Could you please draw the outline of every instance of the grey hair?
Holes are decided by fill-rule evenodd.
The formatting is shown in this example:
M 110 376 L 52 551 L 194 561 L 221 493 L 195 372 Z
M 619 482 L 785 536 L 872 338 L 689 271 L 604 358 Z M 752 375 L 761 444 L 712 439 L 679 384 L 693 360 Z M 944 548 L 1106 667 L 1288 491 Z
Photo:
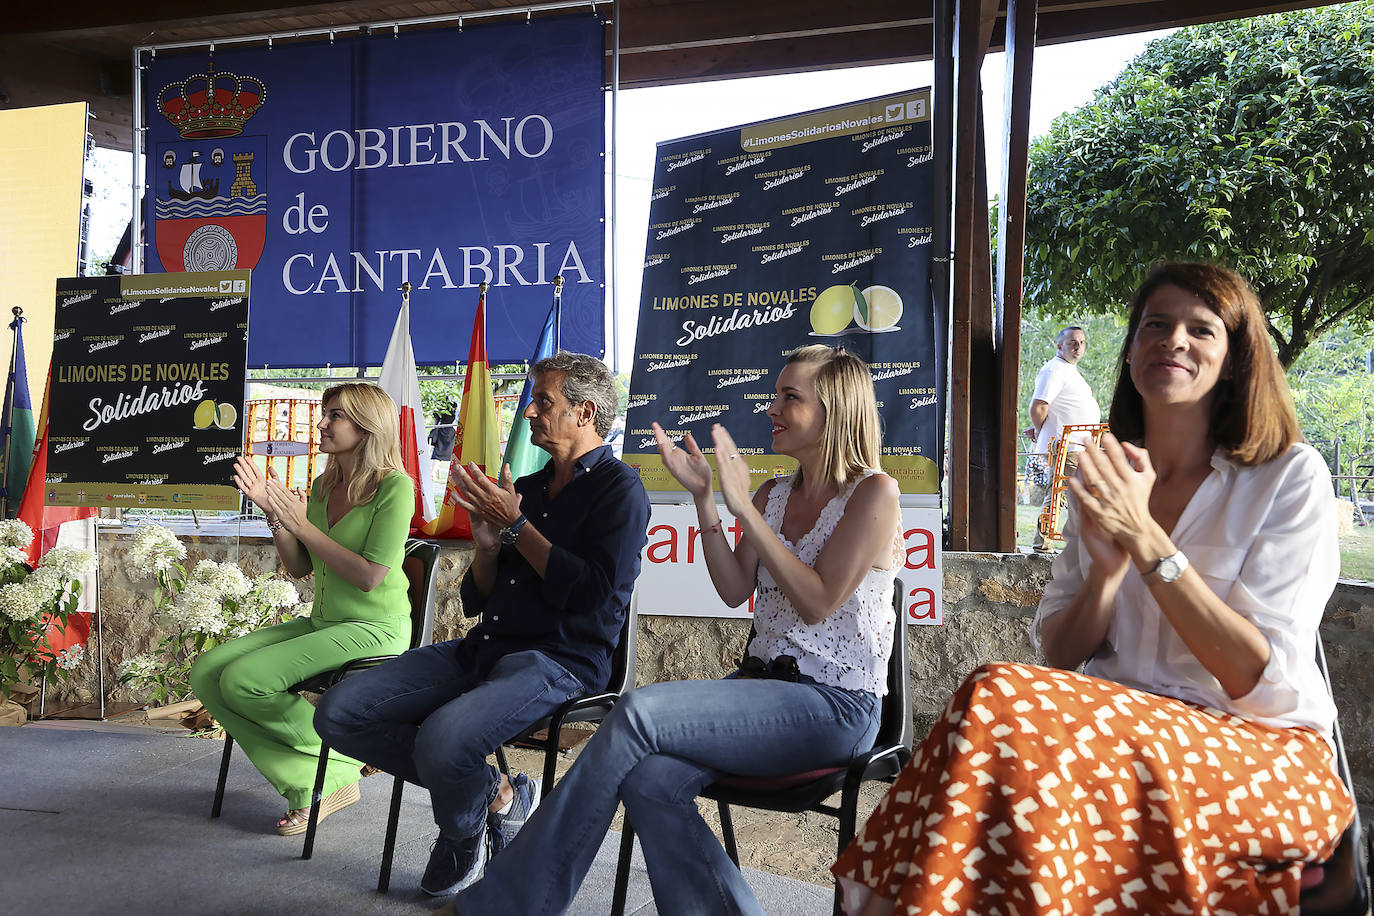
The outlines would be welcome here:
M 616 414 L 617 400 L 614 379 L 610 370 L 604 362 L 589 355 L 560 350 L 553 355 L 537 362 L 530 371 L 536 376 L 551 371 L 563 372 L 562 394 L 574 407 L 590 400 L 595 410 L 594 420 L 597 433 L 603 440 L 609 432 Z

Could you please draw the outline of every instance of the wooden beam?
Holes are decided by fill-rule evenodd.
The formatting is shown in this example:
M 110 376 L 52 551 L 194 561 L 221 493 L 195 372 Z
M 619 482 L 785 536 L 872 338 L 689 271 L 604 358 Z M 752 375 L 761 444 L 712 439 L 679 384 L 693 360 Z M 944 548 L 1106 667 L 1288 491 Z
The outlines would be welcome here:
M 1250 0 L 1167 0 L 1120 3 L 1077 0 L 1066 3 L 1041 3 L 1038 10 L 1037 44 L 1044 45 L 1195 25 L 1330 5 L 1329 0 L 1296 0 L 1292 2 L 1254 2 Z
M 997 458 L 1001 447 L 1000 423 L 1001 407 L 998 354 L 995 336 L 987 182 L 985 128 L 980 87 L 975 118 L 977 126 L 973 176 L 973 208 L 969 215 L 970 337 L 970 440 L 969 550 L 996 551 L 998 492 Z
M 106 0 L 67 0 L 62 3 L 23 3 L 5 16 L 5 34 L 61 33 L 143 25 L 158 29 L 174 23 L 264 22 L 269 20 L 302 16 L 328 16 L 343 24 L 369 21 L 379 16 L 384 8 L 402 6 L 397 3 L 380 3 L 375 0 L 292 0 L 288 4 L 277 0 L 198 0 L 193 6 L 179 0 L 133 0 L 114 4 Z M 455 9 L 494 6 L 498 4 L 448 3 Z M 254 34 L 251 29 L 242 34 Z
M 931 283 L 935 325 L 935 348 L 938 364 L 948 368 L 953 362 L 947 346 L 950 339 L 953 235 L 952 230 L 952 195 L 955 77 L 954 30 L 955 0 L 933 0 L 936 20 L 932 42 L 934 79 L 932 107 L 933 172 L 932 183 L 932 205 L 933 209 Z M 953 504 L 956 480 L 951 456 L 953 436 L 946 440 L 946 428 L 952 423 L 955 388 L 952 373 L 947 371 L 939 381 L 950 424 L 943 424 L 937 439 L 942 447 L 938 462 L 946 476 L 946 491 L 949 495 L 945 517 L 947 521 L 942 543 L 945 549 L 953 549 L 952 526 L 947 522 L 954 517 Z
M 858 34 L 876 37 L 873 33 L 919 25 L 929 28 L 934 18 L 908 0 L 868 0 L 862 3 L 836 3 L 831 0 L 755 0 L 745 3 L 722 3 L 717 0 L 701 0 L 653 6 L 622 4 L 621 54 L 655 53 L 660 51 L 707 45 L 750 44 L 764 41 L 820 36 Z M 906 53 L 913 56 L 916 50 L 909 48 Z
M 997 466 L 998 498 L 996 550 L 1002 553 L 1016 551 L 1016 487 L 1019 402 L 1019 373 L 1021 312 L 1024 274 L 1025 223 L 1030 107 L 1038 0 L 1007 0 L 1007 49 L 1005 61 L 1002 184 L 999 200 L 997 241 L 998 342 L 1001 383 L 1001 446 Z
M 621 53 L 621 88 L 641 88 L 650 86 L 764 75 L 801 72 L 917 60 L 917 48 L 930 48 L 932 25 L 913 25 L 874 32 L 800 37 L 757 42 L 752 44 L 728 43 L 714 46 L 688 47 L 654 53 Z

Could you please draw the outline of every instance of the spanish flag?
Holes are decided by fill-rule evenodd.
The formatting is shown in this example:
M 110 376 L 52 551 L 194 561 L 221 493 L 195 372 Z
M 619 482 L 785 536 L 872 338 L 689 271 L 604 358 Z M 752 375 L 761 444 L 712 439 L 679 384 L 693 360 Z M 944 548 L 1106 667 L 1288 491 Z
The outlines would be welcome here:
M 488 363 L 485 336 L 486 305 L 485 301 L 486 283 L 481 283 L 457 424 L 454 449 L 439 518 L 426 524 L 423 529 L 425 537 L 470 539 L 472 534 L 467 514 L 457 503 L 456 475 L 467 473 L 465 465 L 472 461 L 489 477 L 495 479 L 499 476 L 501 455 L 499 443 L 498 417 Z

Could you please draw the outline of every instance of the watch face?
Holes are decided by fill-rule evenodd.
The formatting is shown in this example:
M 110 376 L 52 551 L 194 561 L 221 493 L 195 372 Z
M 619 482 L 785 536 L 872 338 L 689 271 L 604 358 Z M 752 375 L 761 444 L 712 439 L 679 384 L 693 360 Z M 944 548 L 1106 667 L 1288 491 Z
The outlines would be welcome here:
M 1157 567 L 1157 571 L 1161 579 L 1166 582 L 1172 582 L 1177 580 L 1182 574 L 1183 568 L 1179 562 L 1173 557 L 1168 557 L 1161 560 Z

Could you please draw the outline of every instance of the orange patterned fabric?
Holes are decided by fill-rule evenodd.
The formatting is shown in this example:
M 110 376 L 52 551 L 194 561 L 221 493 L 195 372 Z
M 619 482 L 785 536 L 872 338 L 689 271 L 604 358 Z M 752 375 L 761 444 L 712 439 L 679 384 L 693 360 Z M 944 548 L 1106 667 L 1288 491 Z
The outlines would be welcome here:
M 1228 714 L 1071 672 L 1018 664 L 993 664 L 970 675 L 858 836 L 832 868 L 845 890 L 845 912 L 889 912 L 885 905 L 864 909 L 873 895 L 896 904 L 890 913 L 953 916 L 1089 916 L 1093 914 L 1297 914 L 1301 863 L 1327 859 L 1353 814 L 1353 802 L 1333 770 L 1331 750 L 1321 736 L 1307 729 L 1265 727 Z

